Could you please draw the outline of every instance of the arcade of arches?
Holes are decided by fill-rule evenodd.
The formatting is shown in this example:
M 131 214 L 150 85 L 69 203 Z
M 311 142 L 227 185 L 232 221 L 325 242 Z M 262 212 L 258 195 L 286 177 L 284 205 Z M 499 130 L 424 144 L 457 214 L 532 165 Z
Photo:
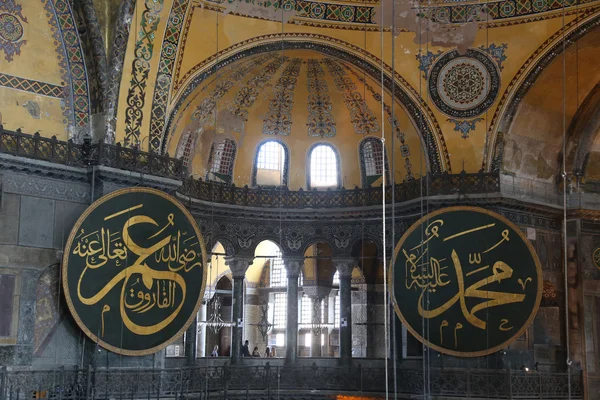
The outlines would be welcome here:
M 297 382 L 320 382 L 330 372 L 346 377 L 334 381 L 364 392 L 369 381 L 373 392 L 383 396 L 385 376 L 400 377 L 393 387 L 403 395 L 497 398 L 600 398 L 600 0 L 342 0 L 0 0 L 0 400 L 16 396 L 4 382 L 27 385 L 11 373 L 73 368 L 100 386 L 98 372 L 117 367 L 174 371 L 224 370 L 251 366 L 269 383 L 271 365 L 298 374 Z M 193 323 L 162 349 L 142 356 L 125 356 L 109 350 L 82 328 L 63 291 L 62 260 L 76 222 L 96 200 L 121 188 L 148 187 L 167 193 L 189 211 L 203 237 L 207 257 L 204 295 Z M 496 351 L 462 357 L 434 346 L 400 320 L 401 299 L 392 290 L 398 240 L 423 216 L 450 206 L 476 206 L 497 213 L 515 225 L 539 260 L 540 300 L 524 331 Z M 454 301 L 473 322 L 475 312 L 462 288 Z M 506 270 L 494 265 L 487 285 L 503 283 Z M 200 395 L 179 381 L 181 397 Z M 245 340 L 261 357 L 243 357 Z M 436 287 L 422 283 L 419 290 L 435 295 Z M 152 396 L 173 397 L 161 385 Z M 455 347 L 462 324 L 453 326 Z M 445 271 L 435 272 L 441 288 Z M 151 398 L 138 390 L 129 397 Z M 524 277 L 519 284 L 524 292 L 529 282 Z

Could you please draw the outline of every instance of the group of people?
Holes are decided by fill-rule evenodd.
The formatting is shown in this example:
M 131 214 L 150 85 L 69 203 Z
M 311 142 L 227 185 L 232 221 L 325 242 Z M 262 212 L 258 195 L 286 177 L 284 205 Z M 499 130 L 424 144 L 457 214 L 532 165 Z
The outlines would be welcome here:
M 249 342 L 247 339 L 242 347 L 242 357 L 263 357 L 268 358 L 277 357 L 276 350 L 275 346 L 272 349 L 267 346 L 264 354 L 260 354 L 258 347 L 254 347 L 252 354 L 250 354 L 249 349 Z M 211 354 L 211 357 L 219 357 L 219 346 L 215 345 Z
M 276 357 L 276 349 L 274 346 L 271 350 L 269 347 L 266 347 L 265 353 L 261 354 L 258 348 L 259 347 L 254 347 L 252 354 L 250 354 L 249 349 L 249 342 L 247 339 L 242 347 L 242 356 L 245 357 L 262 357 L 269 358 Z

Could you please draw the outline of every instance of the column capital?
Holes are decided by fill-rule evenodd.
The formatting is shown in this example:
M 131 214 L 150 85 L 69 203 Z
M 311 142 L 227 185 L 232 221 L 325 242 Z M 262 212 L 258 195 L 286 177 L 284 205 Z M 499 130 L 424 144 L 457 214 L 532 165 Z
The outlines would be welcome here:
M 334 266 L 339 273 L 340 278 L 351 277 L 353 270 L 356 264 L 356 259 L 353 257 L 333 257 L 332 260 Z
M 244 278 L 246 272 L 248 268 L 253 262 L 253 258 L 236 256 L 225 256 L 224 259 L 225 263 L 230 270 L 233 278 Z
M 305 259 L 303 256 L 299 257 L 287 256 L 289 257 L 283 257 L 284 264 L 286 269 L 288 278 L 297 278 L 300 274 L 302 270 L 304 263 Z
M 319 286 L 304 286 L 303 289 L 304 293 L 312 299 L 315 300 L 320 300 L 328 296 L 331 291 L 331 287 Z

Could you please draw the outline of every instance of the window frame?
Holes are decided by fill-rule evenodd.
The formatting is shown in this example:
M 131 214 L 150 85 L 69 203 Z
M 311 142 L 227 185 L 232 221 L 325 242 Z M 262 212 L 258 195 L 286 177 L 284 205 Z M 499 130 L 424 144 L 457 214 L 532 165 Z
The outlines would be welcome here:
M 290 154 L 289 149 L 286 143 L 282 140 L 275 138 L 269 138 L 259 142 L 256 148 L 252 166 L 251 183 L 252 187 L 288 187 L 289 183 L 289 176 Z M 283 168 L 281 172 L 282 176 L 281 181 L 282 181 L 281 185 L 257 185 L 258 162 L 258 158 L 260 151 L 261 147 L 270 142 L 275 142 L 281 145 L 284 153 Z
M 384 166 L 385 178 L 386 186 L 390 184 L 391 182 L 390 178 L 389 165 L 386 146 L 382 143 L 380 138 L 373 136 L 367 136 L 359 142 L 358 150 L 359 162 L 361 177 L 361 188 L 367 188 L 372 186 L 367 185 L 367 171 L 365 152 L 365 146 L 370 142 L 378 142 L 382 147 L 383 152 Z
M 214 168 L 216 147 L 214 145 L 223 143 L 224 147 L 226 142 L 230 142 L 233 148 L 232 151 L 231 162 L 227 169 L 228 170 L 227 175 L 230 177 L 229 182 L 222 182 L 224 183 L 233 184 L 233 173 L 237 156 L 237 144 L 235 140 L 230 138 L 225 138 L 221 141 L 216 140 L 212 142 L 209 154 L 209 158 L 208 161 L 209 167 L 206 173 L 206 180 L 216 182 L 210 175 L 215 175 Z M 219 165 L 219 169 L 223 169 L 221 165 Z M 221 157 L 221 164 L 223 159 Z
M 321 189 L 326 190 L 331 188 L 340 189 L 342 188 L 342 175 L 341 173 L 342 169 L 341 158 L 338 150 L 335 146 L 328 142 L 321 142 L 323 141 L 314 143 L 310 146 L 307 152 L 306 161 L 306 182 L 308 190 L 315 189 Z M 313 187 L 312 182 L 311 172 L 312 156 L 314 150 L 321 146 L 326 146 L 330 148 L 333 152 L 335 156 L 337 166 L 336 177 L 337 183 L 333 185 L 329 186 L 321 186 Z

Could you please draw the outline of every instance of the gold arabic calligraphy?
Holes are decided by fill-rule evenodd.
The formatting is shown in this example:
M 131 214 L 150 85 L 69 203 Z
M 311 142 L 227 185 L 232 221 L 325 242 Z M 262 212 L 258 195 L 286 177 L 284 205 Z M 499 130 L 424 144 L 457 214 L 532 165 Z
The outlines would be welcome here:
M 441 227 L 445 224 L 441 218 L 429 224 L 424 231 L 426 237 L 417 245 L 408 250 L 402 249 L 405 259 L 405 288 L 409 290 L 421 290 L 418 300 L 418 311 L 420 316 L 427 319 L 438 317 L 458 303 L 462 314 L 467 322 L 477 328 L 485 330 L 488 324 L 475 314 L 488 308 L 514 303 L 519 303 L 525 301 L 525 294 L 486 290 L 487 286 L 493 283 L 513 278 L 513 269 L 503 261 L 497 261 L 492 264 L 480 266 L 482 259 L 481 255 L 488 253 L 497 248 L 503 243 L 510 240 L 508 230 L 503 230 L 499 241 L 489 248 L 479 253 L 468 253 L 469 266 L 474 264 L 477 268 L 465 274 L 460 257 L 455 248 L 452 249 L 449 259 L 439 259 L 429 254 L 430 241 L 435 238 L 441 238 Z M 426 293 L 433 293 L 453 282 L 447 270 L 451 267 L 455 271 L 457 292 L 441 305 L 432 309 L 424 309 Z M 494 223 L 470 229 L 445 237 L 443 242 L 465 235 L 494 227 Z M 467 286 L 464 278 L 490 270 L 490 274 Z M 455 346 L 458 346 L 457 331 L 464 327 L 461 323 L 457 321 L 454 331 Z M 443 328 L 449 325 L 448 320 L 443 320 L 440 325 L 440 343 L 443 343 Z M 467 298 L 485 300 L 475 304 L 467 305 Z M 506 324 L 509 320 L 503 319 L 502 325 L 497 328 L 502 331 L 507 330 Z M 517 278 L 524 291 L 525 287 L 522 279 Z M 532 281 L 531 277 L 523 278 L 525 282 Z
M 76 237 L 79 241 L 71 253 L 84 259 L 85 266 L 79 277 L 77 287 L 77 295 L 80 302 L 89 306 L 100 302 L 115 287 L 121 283 L 119 307 L 120 316 L 125 326 L 132 332 L 139 335 L 150 335 L 162 330 L 174 320 L 182 308 L 186 297 L 186 282 L 180 273 L 187 273 L 197 267 L 202 267 L 202 251 L 191 248 L 199 245 L 198 238 L 193 235 L 186 238 L 187 232 L 176 229 L 174 215 L 169 213 L 166 225 L 144 240 L 148 242 L 163 234 L 165 236 L 147 248 L 135 242 L 131 235 L 131 228 L 139 224 L 149 224 L 159 227 L 158 223 L 147 215 L 135 215 L 127 218 L 120 229 L 114 232 L 104 227 L 87 234 L 82 228 Z M 90 271 L 104 267 L 112 259 L 115 267 L 124 267 L 94 295 L 87 297 L 82 292 L 83 283 Z M 159 322 L 149 325 L 141 325 L 133 321 L 128 313 L 143 314 L 156 308 L 167 310 L 167 315 Z M 142 208 L 141 204 L 105 217 L 106 221 Z M 156 270 L 148 266 L 148 260 L 158 264 L 166 264 L 167 270 Z M 104 314 L 110 311 L 110 306 L 105 305 L 101 313 L 102 337 L 104 334 Z M 137 276 L 135 282 L 130 278 Z

